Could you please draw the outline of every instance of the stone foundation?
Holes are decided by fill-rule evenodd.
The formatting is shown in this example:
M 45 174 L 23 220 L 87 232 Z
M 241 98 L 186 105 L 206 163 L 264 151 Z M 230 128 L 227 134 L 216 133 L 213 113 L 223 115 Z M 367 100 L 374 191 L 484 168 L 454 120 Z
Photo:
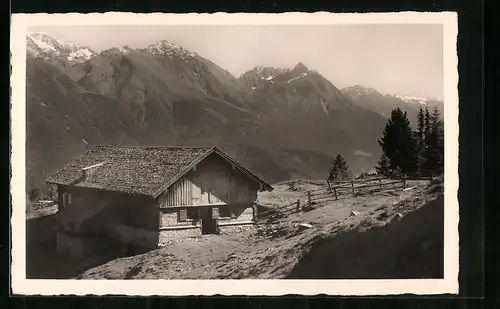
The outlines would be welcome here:
M 219 225 L 219 231 L 221 235 L 225 235 L 242 232 L 246 232 L 251 231 L 255 229 L 255 225 L 251 224 L 244 224 L 240 225 L 229 225 L 223 226 L 225 225 Z
M 189 237 L 192 237 L 201 236 L 201 229 L 198 227 L 193 227 L 191 228 L 181 229 L 161 230 L 159 233 L 159 241 L 158 245 L 160 246 L 164 246 L 170 243 L 170 242 L 182 239 Z

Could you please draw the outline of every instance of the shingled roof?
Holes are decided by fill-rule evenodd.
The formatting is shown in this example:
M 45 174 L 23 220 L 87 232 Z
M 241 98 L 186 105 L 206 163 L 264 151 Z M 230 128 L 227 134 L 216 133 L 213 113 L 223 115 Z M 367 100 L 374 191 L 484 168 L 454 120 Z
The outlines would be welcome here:
M 216 153 L 233 164 L 250 177 L 261 184 L 265 189 L 271 191 L 273 188 L 234 160 L 215 147 L 208 148 L 182 147 L 131 147 L 98 145 L 91 148 L 82 155 L 53 174 L 49 175 L 46 181 L 53 184 L 64 185 L 72 185 L 77 187 L 90 188 L 156 197 L 190 170 L 192 166 L 200 162 L 211 153 Z M 90 167 L 92 171 L 83 176 L 83 170 Z

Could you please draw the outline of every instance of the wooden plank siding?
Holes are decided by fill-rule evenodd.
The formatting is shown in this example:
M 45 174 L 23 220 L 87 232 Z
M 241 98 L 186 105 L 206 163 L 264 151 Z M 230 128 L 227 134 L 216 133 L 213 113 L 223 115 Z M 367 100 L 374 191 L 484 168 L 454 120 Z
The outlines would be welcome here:
M 192 194 L 194 185 L 188 178 L 184 177 L 178 181 L 164 193 L 159 196 L 159 203 L 160 207 L 185 206 L 193 205 L 193 201 Z
M 167 190 L 159 196 L 158 200 L 160 208 L 197 206 L 204 205 L 220 205 L 243 204 L 251 205 L 256 201 L 259 185 L 247 177 L 242 172 L 237 169 L 233 169 L 230 163 L 215 155 L 207 158 L 202 162 L 193 170 L 180 179 Z

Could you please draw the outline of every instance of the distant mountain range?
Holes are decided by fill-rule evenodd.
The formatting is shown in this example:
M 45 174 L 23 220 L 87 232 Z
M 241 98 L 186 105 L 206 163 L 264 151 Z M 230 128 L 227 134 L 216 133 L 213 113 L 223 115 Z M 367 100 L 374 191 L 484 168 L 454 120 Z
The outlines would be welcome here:
M 167 41 L 161 41 L 142 49 L 123 47 L 112 48 L 98 53 L 87 47 L 60 42 L 46 34 L 36 33 L 27 36 L 27 187 L 40 186 L 46 174 L 71 160 L 93 144 L 164 145 L 217 145 L 270 182 L 296 178 L 325 179 L 333 156 L 339 153 L 346 157 L 352 172 L 371 169 L 379 158 L 378 139 L 391 110 L 396 107 L 407 109 L 411 115 L 422 104 L 443 104 L 424 100 L 382 95 L 373 89 L 356 86 L 340 90 L 317 72 L 300 63 L 292 68 L 257 67 L 237 77 L 199 55 Z
M 420 97 L 408 96 L 385 94 L 385 95 L 372 88 L 366 87 L 359 85 L 354 86 L 346 87 L 342 89 L 342 93 L 358 104 L 368 109 L 376 112 L 385 117 L 389 117 L 392 110 L 398 107 L 408 112 L 408 115 L 413 124 L 416 124 L 416 118 L 420 108 L 428 108 L 431 110 L 436 106 L 443 115 L 443 102 L 435 99 Z

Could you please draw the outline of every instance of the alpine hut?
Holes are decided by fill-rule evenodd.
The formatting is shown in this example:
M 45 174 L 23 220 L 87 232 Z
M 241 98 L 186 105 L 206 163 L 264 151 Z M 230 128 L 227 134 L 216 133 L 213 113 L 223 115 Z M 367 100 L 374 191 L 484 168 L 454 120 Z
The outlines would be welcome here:
M 57 186 L 58 198 L 58 214 L 60 226 L 57 238 L 57 248 L 60 253 L 66 253 L 76 257 L 83 257 L 100 248 L 112 246 L 121 250 L 136 252 L 153 249 L 179 238 L 208 234 L 216 234 L 222 231 L 253 225 L 256 221 L 257 212 L 256 201 L 258 191 L 273 191 L 272 187 L 226 154 L 218 148 L 112 146 L 98 145 L 91 148 L 82 155 L 48 177 L 47 182 Z

